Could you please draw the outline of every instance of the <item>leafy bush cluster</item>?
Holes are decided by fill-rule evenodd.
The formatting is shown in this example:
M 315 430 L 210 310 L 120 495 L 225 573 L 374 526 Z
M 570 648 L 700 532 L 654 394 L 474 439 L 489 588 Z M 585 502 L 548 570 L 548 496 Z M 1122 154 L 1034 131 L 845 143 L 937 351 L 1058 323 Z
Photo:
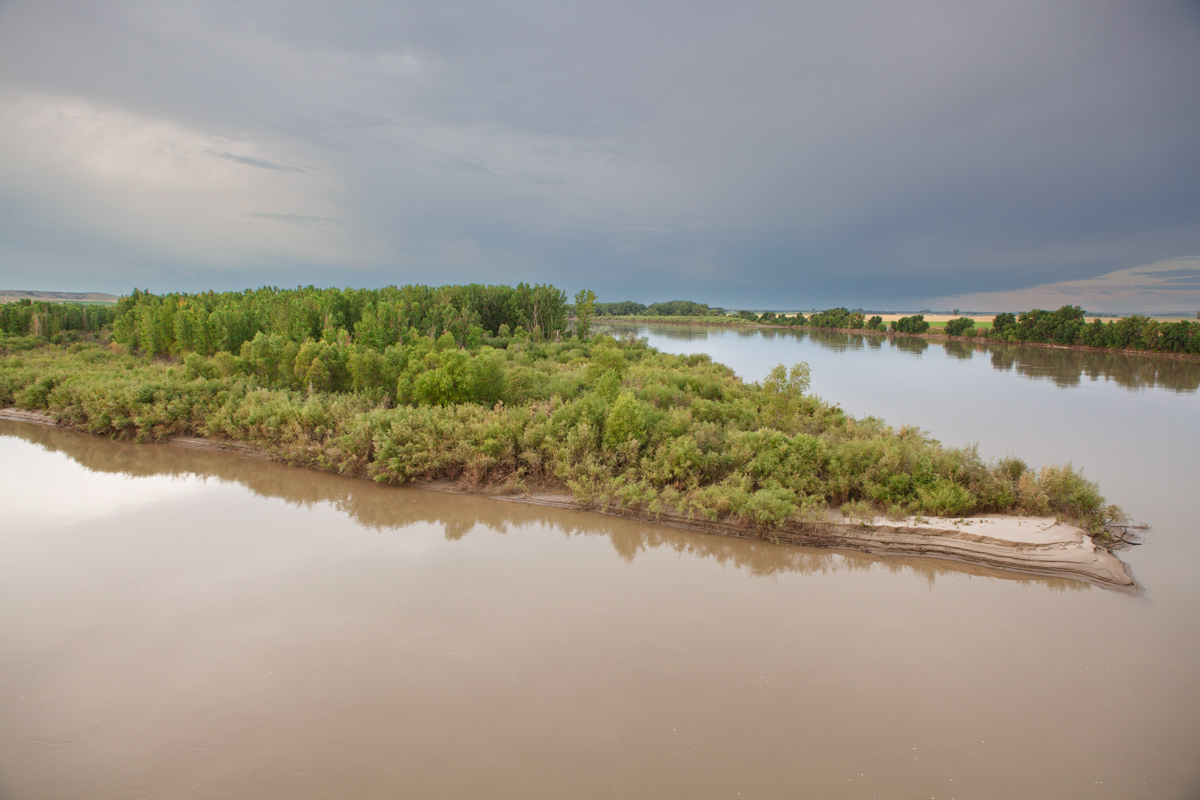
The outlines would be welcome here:
M 891 323 L 891 330 L 898 333 L 919 334 L 925 333 L 929 331 L 930 325 L 924 318 L 924 314 L 918 314 L 899 318 Z
M 0 358 L 0 405 L 46 410 L 67 424 L 96 433 L 141 439 L 187 434 L 254 442 L 283 461 L 368 476 L 390 484 L 437 478 L 511 490 L 540 485 L 564 489 L 585 503 L 681 513 L 704 519 L 733 518 L 766 528 L 821 519 L 829 508 L 851 503 L 851 512 L 955 516 L 985 512 L 1055 513 L 1098 527 L 1114 513 L 1092 485 L 1068 465 L 1034 472 L 1015 460 L 986 464 L 973 449 L 946 448 L 914 428 L 892 429 L 876 418 L 856 419 L 808 394 L 808 367 L 776 368 L 762 384 L 747 384 L 705 355 L 674 356 L 602 335 L 591 340 L 536 341 L 527 329 L 498 331 L 461 343 L 450 330 L 431 337 L 411 330 L 381 348 L 347 337 L 291 339 L 280 333 L 257 332 L 233 350 L 185 353 L 180 361 L 89 343 L 10 351 Z
M 963 336 L 970 337 L 975 335 L 975 321 L 968 317 L 957 317 L 946 322 L 944 332 L 949 336 Z

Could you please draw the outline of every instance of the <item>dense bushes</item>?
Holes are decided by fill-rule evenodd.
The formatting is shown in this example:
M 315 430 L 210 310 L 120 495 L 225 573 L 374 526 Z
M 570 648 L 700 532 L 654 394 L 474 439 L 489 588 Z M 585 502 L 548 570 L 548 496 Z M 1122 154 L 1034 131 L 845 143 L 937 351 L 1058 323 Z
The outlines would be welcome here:
M 850 312 L 847 308 L 841 307 L 814 313 L 808 317 L 806 324 L 810 327 L 859 329 L 865 327 L 864 316 L 861 312 Z
M 899 333 L 920 334 L 928 332 L 930 325 L 924 318 L 922 314 L 902 317 L 891 323 L 891 330 Z
M 1084 310 L 1077 306 L 1064 306 L 1053 312 L 1036 309 L 1019 314 L 1014 320 L 1010 313 L 994 320 L 993 329 L 999 339 L 1002 331 L 1004 336 L 1013 340 L 1062 344 L 1066 345 L 1075 344 L 1084 325 Z
M 1063 514 L 1097 527 L 1116 512 L 1105 504 L 1093 485 L 1068 466 L 1037 474 L 1012 460 L 991 466 L 970 449 L 946 448 L 914 428 L 895 430 L 874 419 L 857 420 L 807 394 L 807 367 L 774 369 L 763 385 L 745 384 L 706 356 L 673 356 L 602 336 L 589 341 L 537 342 L 523 329 L 518 336 L 486 336 L 476 347 L 462 349 L 451 331 L 434 338 L 407 333 L 381 350 L 350 339 L 292 341 L 278 333 L 258 332 L 233 352 L 189 353 L 180 361 L 132 355 L 120 348 L 95 345 L 49 346 L 0 356 L 0 404 L 47 410 L 68 424 L 97 433 L 143 439 L 190 433 L 256 443 L 282 460 L 397 482 L 441 478 L 512 489 L 536 485 L 565 488 L 583 502 L 634 506 L 713 519 L 729 515 L 765 527 L 823 518 L 828 508 L 850 503 L 860 516 L 867 505 L 880 513 L 942 515 L 1011 511 Z
M 949 336 L 973 336 L 975 333 L 975 321 L 967 317 L 958 317 L 947 321 L 943 331 Z

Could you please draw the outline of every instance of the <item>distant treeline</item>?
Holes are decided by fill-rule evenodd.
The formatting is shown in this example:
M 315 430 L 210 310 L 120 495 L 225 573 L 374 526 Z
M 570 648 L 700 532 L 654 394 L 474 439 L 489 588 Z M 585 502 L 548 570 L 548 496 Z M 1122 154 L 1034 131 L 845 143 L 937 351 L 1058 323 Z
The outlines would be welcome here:
M 56 340 L 97 334 L 111 327 L 113 340 L 153 355 L 240 353 L 242 346 L 261 335 L 299 344 L 308 341 L 359 345 L 381 351 L 415 334 L 434 340 L 449 332 L 458 346 L 472 348 L 490 338 L 511 336 L 523 329 L 535 342 L 573 335 L 567 319 L 575 309 L 563 291 L 552 286 L 521 284 L 515 287 L 482 285 L 432 287 L 417 285 L 371 289 L 264 288 L 239 292 L 158 295 L 138 290 L 121 298 L 115 306 L 21 300 L 0 306 L 0 333 Z M 840 307 L 806 314 L 735 312 L 691 301 L 679 300 L 646 305 L 632 301 L 593 304 L 594 317 L 629 317 L 709 323 L 755 323 L 763 325 L 920 334 L 935 333 L 1008 342 L 1027 342 L 1200 355 L 1200 321 L 1162 322 L 1140 314 L 1107 322 L 1085 320 L 1085 311 L 1078 306 L 995 315 L 989 330 L 968 317 L 957 317 L 936 328 L 919 313 L 886 323 L 882 317 Z
M 110 305 L 99 305 L 22 300 L 0 305 L 0 332 L 20 336 L 32 336 L 53 339 L 63 332 L 98 333 L 104 328 L 113 324 L 116 317 L 116 309 Z
M 1002 313 L 995 316 L 989 329 L 976 327 L 976 322 L 967 316 L 950 319 L 941 330 L 935 330 L 922 314 L 906 316 L 886 324 L 880 315 L 867 316 L 863 313 L 840 307 L 810 314 L 784 315 L 769 311 L 756 315 L 748 311 L 739 312 L 739 316 L 762 324 L 791 327 L 803 326 L 822 328 L 919 334 L 938 332 L 951 336 L 986 338 L 993 341 L 1046 343 L 1171 353 L 1200 354 L 1200 321 L 1163 322 L 1141 315 L 1133 315 L 1109 322 L 1093 319 L 1090 323 L 1085 321 L 1085 311 L 1080 307 L 1067 305 L 1055 311 L 1035 309 L 1017 314 Z
M 1085 323 L 1083 309 L 1077 306 L 1064 306 L 1053 312 L 1035 309 L 1015 316 L 1011 313 L 999 314 L 994 318 L 991 337 L 999 340 L 1019 342 L 1040 342 L 1108 348 L 1132 349 L 1159 352 L 1200 354 L 1200 323 L 1186 320 L 1175 322 L 1163 322 L 1141 315 L 1132 315 L 1105 323 L 1098 319 Z
M 724 309 L 710 306 L 706 304 L 683 300 L 676 300 L 647 305 L 632 301 L 601 303 L 595 303 L 595 312 L 597 316 L 683 316 L 688 317 L 721 316 L 726 313 Z

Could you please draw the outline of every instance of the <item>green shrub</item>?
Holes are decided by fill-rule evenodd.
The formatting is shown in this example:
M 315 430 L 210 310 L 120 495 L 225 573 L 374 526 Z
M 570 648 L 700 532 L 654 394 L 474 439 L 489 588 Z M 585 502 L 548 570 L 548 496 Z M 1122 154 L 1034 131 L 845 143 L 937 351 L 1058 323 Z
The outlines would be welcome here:
M 895 332 L 902 333 L 919 334 L 926 333 L 930 327 L 929 323 L 925 320 L 923 314 L 918 314 L 899 318 L 891 323 L 891 330 Z
M 630 392 L 623 392 L 617 398 L 610 409 L 605 422 L 603 438 L 604 447 L 610 451 L 631 442 L 644 443 L 646 439 L 645 422 L 645 415 L 641 405 Z M 611 370 L 606 374 L 615 375 Z
M 973 336 L 975 332 L 975 321 L 967 317 L 958 317 L 947 321 L 944 329 L 946 334 L 950 336 Z
M 1103 522 L 1105 507 L 1104 499 L 1095 483 L 1084 478 L 1082 471 L 1076 471 L 1069 462 L 1066 466 L 1046 466 L 1039 472 L 1038 481 L 1045 495 L 1049 509 L 1062 517 L 1092 523 Z

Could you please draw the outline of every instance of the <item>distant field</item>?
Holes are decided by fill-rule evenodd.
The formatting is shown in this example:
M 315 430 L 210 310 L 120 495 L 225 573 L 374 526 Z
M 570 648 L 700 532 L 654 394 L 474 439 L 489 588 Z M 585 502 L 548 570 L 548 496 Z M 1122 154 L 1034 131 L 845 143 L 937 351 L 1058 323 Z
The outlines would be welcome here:
M 119 300 L 118 296 L 106 293 L 94 292 L 60 292 L 29 290 L 0 290 L 0 303 L 16 302 L 25 299 L 39 301 L 96 304 L 114 304 Z

